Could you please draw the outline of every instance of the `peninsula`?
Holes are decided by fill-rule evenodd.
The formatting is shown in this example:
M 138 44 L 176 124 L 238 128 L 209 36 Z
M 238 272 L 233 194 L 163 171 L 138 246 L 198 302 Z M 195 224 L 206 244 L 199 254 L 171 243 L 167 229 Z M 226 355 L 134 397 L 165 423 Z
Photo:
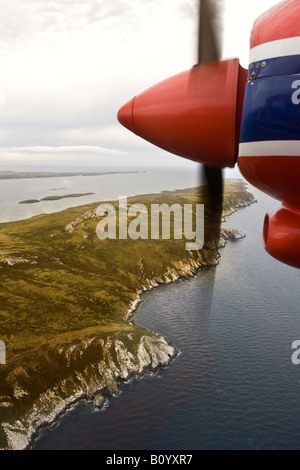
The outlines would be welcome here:
M 168 365 L 176 354 L 176 349 L 161 336 L 133 325 L 127 320 L 137 305 L 142 292 L 162 284 L 193 276 L 198 271 L 218 264 L 219 256 L 218 249 L 230 239 L 240 239 L 244 235 L 234 230 L 222 230 L 219 242 L 206 244 L 201 251 L 186 251 L 184 240 L 98 240 L 95 230 L 99 221 L 96 211 L 99 204 L 92 203 L 53 214 L 38 216 L 27 220 L 0 224 L 0 272 L 1 278 L 0 301 L 0 340 L 6 345 L 6 365 L 0 365 L 0 449 L 25 449 L 41 426 L 54 421 L 68 406 L 82 398 L 95 398 L 95 405 L 103 403 L 103 397 L 116 392 L 123 381 L 134 375 L 142 375 L 147 371 Z M 204 190 L 197 188 L 136 197 L 128 199 L 129 204 L 140 203 L 148 207 L 152 204 L 188 204 L 205 203 Z M 228 180 L 225 187 L 224 217 L 255 202 L 242 180 Z M 212 214 L 205 214 L 205 225 L 213 228 L 215 222 Z M 118 210 L 118 201 L 110 203 Z

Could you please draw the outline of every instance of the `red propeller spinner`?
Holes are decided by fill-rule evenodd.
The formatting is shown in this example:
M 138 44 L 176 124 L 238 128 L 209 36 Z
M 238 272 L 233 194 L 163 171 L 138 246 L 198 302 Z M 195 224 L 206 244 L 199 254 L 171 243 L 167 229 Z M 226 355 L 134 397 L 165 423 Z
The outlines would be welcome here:
M 194 161 L 214 167 L 222 168 L 235 166 L 237 160 L 242 109 L 245 86 L 247 79 L 247 71 L 241 67 L 237 59 L 226 61 L 212 61 L 198 65 L 187 71 L 170 78 L 160 83 L 137 96 L 120 109 L 118 116 L 119 121 L 128 129 L 149 142 L 169 152 Z

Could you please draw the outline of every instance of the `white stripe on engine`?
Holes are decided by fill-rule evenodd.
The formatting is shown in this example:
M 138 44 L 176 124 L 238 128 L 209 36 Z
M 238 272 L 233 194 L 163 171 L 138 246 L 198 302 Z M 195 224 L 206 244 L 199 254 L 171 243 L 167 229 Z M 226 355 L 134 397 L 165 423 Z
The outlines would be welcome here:
M 269 156 L 300 156 L 300 141 L 264 141 L 262 142 L 258 142 L 240 143 L 239 148 L 239 157 L 251 157 L 262 156 L 260 157 Z
M 250 54 L 250 64 L 264 60 L 281 57 L 287 56 L 300 55 L 300 37 L 294 37 L 290 38 L 272 41 L 264 44 L 259 45 L 251 49 Z

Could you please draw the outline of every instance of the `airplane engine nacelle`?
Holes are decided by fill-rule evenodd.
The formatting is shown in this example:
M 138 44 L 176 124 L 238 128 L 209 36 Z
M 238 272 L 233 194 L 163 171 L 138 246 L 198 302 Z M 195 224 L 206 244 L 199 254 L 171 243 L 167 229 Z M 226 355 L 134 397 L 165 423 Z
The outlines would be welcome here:
M 255 22 L 251 38 L 250 63 L 245 95 L 241 129 L 238 163 L 241 172 L 248 181 L 259 189 L 282 202 L 284 206 L 276 212 L 268 215 L 265 222 L 264 237 L 266 250 L 274 257 L 287 264 L 300 268 L 300 91 L 300 0 L 287 0 L 279 4 L 264 14 Z
M 265 249 L 269 254 L 285 264 L 298 268 L 300 267 L 300 251 L 299 247 L 300 233 L 300 208 L 290 208 L 283 206 L 280 208 L 267 214 L 264 223 L 264 229 L 263 236 Z
M 125 127 L 144 139 L 167 151 L 185 158 L 214 167 L 222 168 L 235 166 L 238 154 L 239 137 L 244 93 L 247 79 L 247 71 L 239 65 L 239 59 L 224 61 L 214 61 L 200 64 L 187 71 L 169 78 L 138 95 L 126 104 L 119 110 L 118 119 Z

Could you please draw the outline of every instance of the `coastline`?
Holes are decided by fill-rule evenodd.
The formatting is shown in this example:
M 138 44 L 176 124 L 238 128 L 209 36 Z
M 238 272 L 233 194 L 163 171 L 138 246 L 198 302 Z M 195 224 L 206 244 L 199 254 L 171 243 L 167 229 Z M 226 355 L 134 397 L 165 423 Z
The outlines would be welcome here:
M 88 338 L 80 343 L 62 348 L 62 357 L 66 358 L 70 363 L 73 358 L 73 352 L 76 361 L 76 353 L 83 354 L 93 347 L 100 347 L 107 352 L 108 364 L 103 361 L 89 364 L 89 370 L 81 372 L 75 372 L 77 382 L 75 392 L 66 396 L 62 396 L 62 388 L 68 389 L 67 384 L 63 383 L 41 395 L 35 403 L 31 412 L 13 424 L 4 423 L 3 425 L 9 444 L 7 449 L 18 450 L 29 449 L 38 436 L 41 429 L 52 425 L 70 408 L 80 401 L 88 399 L 105 390 L 111 382 L 118 382 L 118 388 L 126 381 L 133 377 L 141 377 L 149 371 L 153 372 L 160 368 L 168 366 L 176 356 L 178 352 L 174 346 L 167 342 L 165 338 L 155 333 L 144 330 L 139 342 L 137 354 L 134 356 L 133 352 L 125 346 L 126 341 L 108 337 L 106 343 L 99 337 L 95 336 Z M 180 279 L 190 278 L 198 274 L 200 270 L 215 266 L 219 263 L 220 255 L 217 250 L 217 256 L 205 263 L 199 253 L 196 259 L 192 258 L 173 263 L 174 268 L 169 268 L 160 276 L 148 277 L 135 294 L 135 299 L 131 301 L 126 313 L 124 319 L 131 324 L 130 319 L 135 312 L 142 300 L 141 296 L 144 292 L 154 289 L 160 285 L 175 282 Z M 224 248 L 229 240 L 238 240 L 246 236 L 235 230 L 222 229 L 219 248 Z M 254 201 L 240 204 L 223 214 L 227 218 L 237 210 L 252 205 Z M 118 361 L 112 360 L 111 353 L 112 348 L 119 351 Z M 148 354 L 151 349 L 152 354 Z
M 145 365 L 144 369 L 140 372 L 135 371 L 131 371 L 126 378 L 122 377 L 115 377 L 111 382 L 116 382 L 118 387 L 116 393 L 110 393 L 106 391 L 106 385 L 102 384 L 100 388 L 90 389 L 88 393 L 78 394 L 78 396 L 71 397 L 63 403 L 61 407 L 59 406 L 53 411 L 52 415 L 48 417 L 48 419 L 41 423 L 28 437 L 28 441 L 25 447 L 22 446 L 20 449 L 8 449 L 11 450 L 31 450 L 35 443 L 38 439 L 42 430 L 59 424 L 59 420 L 79 404 L 85 402 L 93 402 L 96 411 L 105 411 L 107 402 L 110 398 L 119 394 L 123 385 L 134 379 L 140 379 L 149 373 L 155 373 L 160 370 L 164 369 L 170 365 L 171 363 L 180 353 L 171 343 L 166 341 L 162 336 L 157 337 L 162 340 L 169 349 L 168 359 L 165 363 L 154 365 Z M 103 405 L 99 407 L 95 404 L 95 400 L 99 393 L 104 395 L 105 401 Z M 108 375 L 111 371 L 107 371 Z
M 136 325 L 129 320 L 134 316 L 137 311 L 139 306 L 143 301 L 142 295 L 165 284 L 176 282 L 180 280 L 187 280 L 199 274 L 202 269 L 208 269 L 214 267 L 219 263 L 220 255 L 217 262 L 214 266 L 208 266 L 204 267 L 199 263 L 182 265 L 182 269 L 185 273 L 172 273 L 174 276 L 172 280 L 163 281 L 149 280 L 149 284 L 141 288 L 136 294 L 136 298 L 129 307 L 124 319 L 134 325 Z M 80 403 L 86 401 L 93 401 L 95 404 L 95 399 L 98 394 L 104 393 L 106 400 L 112 395 L 105 393 L 105 385 L 100 388 L 90 389 L 88 394 L 82 394 L 72 397 L 63 404 L 62 408 L 58 407 L 57 410 L 53 410 L 53 414 L 50 419 L 40 424 L 38 428 L 32 434 L 28 440 L 28 444 L 22 450 L 30 450 L 38 438 L 41 431 L 45 428 L 50 427 L 59 422 L 59 419 L 75 406 Z M 141 378 L 149 372 L 154 373 L 169 366 L 180 352 L 175 346 L 162 336 L 158 336 L 159 339 L 163 340 L 168 347 L 173 349 L 173 353 L 166 362 L 158 365 L 146 365 L 141 372 L 132 371 L 126 378 L 121 377 L 114 377 L 114 381 L 119 381 L 118 386 L 118 394 L 123 384 L 132 379 L 137 379 Z M 218 249 L 225 248 L 229 240 L 237 241 L 246 237 L 244 234 L 239 233 L 235 230 L 223 230 L 226 234 Z M 159 333 L 147 330 L 155 335 L 159 335 Z M 238 211 L 238 209 L 226 216 L 227 217 Z M 97 409 L 102 409 L 105 405 L 105 402 L 102 407 Z M 248 206 L 242 206 L 243 208 Z
M 162 285 L 174 282 L 181 280 L 185 280 L 198 275 L 201 270 L 215 267 L 220 263 L 221 256 L 218 252 L 218 258 L 214 264 L 208 265 L 203 265 L 202 260 L 194 262 L 186 263 L 186 265 L 182 267 L 181 273 L 175 270 L 168 271 L 167 276 L 171 274 L 171 277 L 164 280 L 154 278 L 149 280 L 148 285 L 142 286 L 141 289 L 136 292 L 136 298 L 131 303 L 124 317 L 125 321 L 130 321 L 136 312 L 139 306 L 143 302 L 142 295 L 143 293 L 148 292 Z M 226 247 L 228 241 L 237 241 L 246 238 L 246 235 L 235 229 L 221 229 L 220 243 L 218 247 L 218 250 Z M 257 200 L 253 200 L 253 202 L 241 205 L 234 209 L 223 214 L 223 223 L 232 215 L 242 209 L 257 203 Z
M 1 423 L 7 437 L 8 446 L 0 450 L 27 450 L 31 448 L 43 428 L 53 425 L 71 408 L 78 403 L 85 400 L 94 400 L 97 394 L 104 393 L 106 397 L 113 395 L 109 390 L 111 384 L 116 384 L 119 390 L 123 383 L 133 378 L 140 378 L 149 372 L 155 372 L 160 369 L 168 366 L 178 353 L 176 349 L 161 336 L 151 334 L 145 330 L 146 334 L 142 336 L 138 349 L 138 358 L 134 357 L 132 353 L 124 348 L 124 344 L 121 340 L 115 341 L 110 337 L 104 345 L 109 350 L 116 346 L 120 348 L 120 355 L 128 356 L 120 369 L 112 362 L 106 366 L 103 361 L 89 364 L 89 370 L 75 374 L 80 383 L 76 383 L 77 389 L 71 395 L 62 397 L 62 388 L 67 385 L 64 381 L 56 387 L 42 394 L 36 402 L 30 413 L 18 420 L 13 424 Z M 102 339 L 95 337 L 89 340 L 96 347 L 100 345 Z M 71 353 L 73 346 L 69 348 Z

